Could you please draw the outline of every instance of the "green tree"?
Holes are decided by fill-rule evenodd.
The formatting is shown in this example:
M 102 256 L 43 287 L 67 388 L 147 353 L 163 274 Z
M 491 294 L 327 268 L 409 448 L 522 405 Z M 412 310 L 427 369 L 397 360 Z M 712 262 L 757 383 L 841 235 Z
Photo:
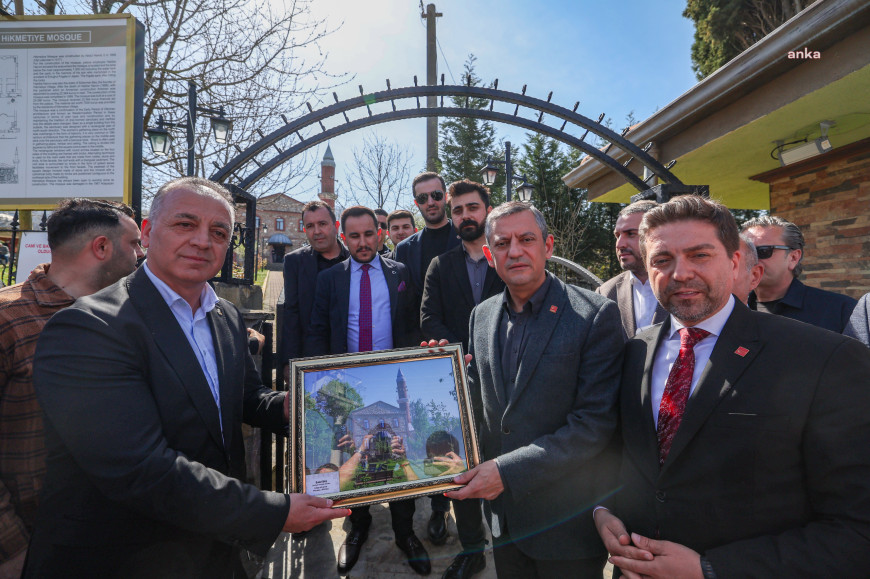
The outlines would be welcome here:
M 449 117 L 439 121 L 440 172 L 447 183 L 465 178 L 480 182 L 480 170 L 486 163 L 487 157 L 491 156 L 496 157 L 496 132 L 491 122 L 469 117 Z M 472 53 L 466 60 L 461 80 L 462 84 L 470 86 L 480 86 L 482 81 L 476 74 L 474 69 L 476 58 Z M 460 97 L 452 97 L 453 105 L 460 108 L 479 109 L 489 108 L 489 99 L 480 99 Z
M 687 6 L 682 15 L 695 23 L 694 40 L 691 51 L 692 67 L 698 79 L 703 79 L 804 9 L 810 2 L 806 0 L 687 0 Z
M 554 254 L 580 264 L 603 279 L 607 279 L 612 276 L 612 241 L 611 204 L 593 203 L 587 199 L 586 190 L 568 188 L 561 178 L 580 162 L 581 153 L 573 149 L 567 152 L 558 142 L 539 134 L 528 134 L 516 163 L 516 170 L 524 174 L 529 182 L 535 187 L 534 204 L 544 215 L 555 242 Z
M 315 398 L 317 410 L 326 415 L 332 417 L 336 424 L 344 424 L 352 411 L 363 406 L 363 401 L 361 395 L 351 386 L 348 383 L 333 379 L 317 391 Z

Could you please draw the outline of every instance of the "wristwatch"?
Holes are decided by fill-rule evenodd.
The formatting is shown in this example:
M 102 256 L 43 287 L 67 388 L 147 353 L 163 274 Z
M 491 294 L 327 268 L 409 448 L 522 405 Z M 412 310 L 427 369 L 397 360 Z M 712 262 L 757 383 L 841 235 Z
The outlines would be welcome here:
M 716 579 L 717 577 L 712 565 L 708 559 L 704 556 L 701 556 L 700 559 L 701 568 L 704 579 Z

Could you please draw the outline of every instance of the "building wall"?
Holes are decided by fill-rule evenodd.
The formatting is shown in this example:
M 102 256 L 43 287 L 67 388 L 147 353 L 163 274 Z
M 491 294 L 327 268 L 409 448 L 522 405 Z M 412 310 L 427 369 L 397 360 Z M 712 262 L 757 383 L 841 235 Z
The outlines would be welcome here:
M 808 285 L 848 295 L 857 298 L 870 291 L 870 144 L 845 155 L 830 159 L 824 166 L 814 166 L 789 174 L 783 174 L 788 167 L 778 170 L 780 174 L 764 180 L 770 184 L 771 214 L 782 217 L 800 226 L 806 242 L 803 260 L 804 268 L 802 280 Z
M 256 216 L 260 219 L 259 231 L 260 239 L 260 246 L 257 250 L 262 251 L 263 257 L 269 258 L 271 254 L 271 248 L 264 242 L 262 228 L 263 224 L 268 225 L 267 239 L 276 233 L 282 233 L 291 239 L 294 245 L 286 249 L 288 253 L 307 243 L 307 239 L 300 224 L 302 217 L 301 212 L 304 204 L 284 194 L 277 194 L 258 199 Z M 242 209 L 237 213 L 236 222 L 245 223 L 246 212 Z M 283 219 L 283 229 L 278 229 L 279 219 Z

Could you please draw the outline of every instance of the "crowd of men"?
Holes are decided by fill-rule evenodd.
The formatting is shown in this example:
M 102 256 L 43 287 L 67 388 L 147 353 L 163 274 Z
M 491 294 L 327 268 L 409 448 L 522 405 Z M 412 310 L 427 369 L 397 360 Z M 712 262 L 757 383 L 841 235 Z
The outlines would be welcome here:
M 482 462 L 454 479 L 462 488 L 433 498 L 425 537 L 434 545 L 446 542 L 451 505 L 461 547 L 442 577 L 470 578 L 486 566 L 487 520 L 498 577 L 601 577 L 606 562 L 625 577 L 870 577 L 870 297 L 859 301 L 800 283 L 804 240 L 799 228 L 777 216 L 754 219 L 739 229 L 730 211 L 718 202 L 695 196 L 633 203 L 620 212 L 613 232 L 622 273 L 592 292 L 563 282 L 545 270 L 555 243 L 541 212 L 529 204 L 511 201 L 492 208 L 488 188 L 466 179 L 448 185 L 430 171 L 415 177 L 411 190 L 425 227 L 417 231 L 413 214 L 353 206 L 336 216 L 331 206 L 317 200 L 305 205 L 301 218 L 309 244 L 284 259 L 285 308 L 280 354 L 285 377 L 290 360 L 301 357 L 460 343 L 467 354 L 467 377 Z M 349 517 L 349 530 L 337 556 L 337 573 L 348 574 L 359 558 L 373 522 L 368 507 L 343 509 L 324 498 L 259 490 L 246 482 L 241 422 L 282 433 L 287 429 L 290 398 L 261 384 L 241 314 L 207 284 L 222 267 L 234 226 L 234 204 L 223 186 L 200 178 L 181 178 L 160 188 L 140 231 L 128 206 L 80 199 L 63 202 L 47 222 L 53 262 L 37 267 L 25 282 L 0 291 L 0 577 L 243 577 L 242 550 L 263 556 L 283 530 L 298 538 L 326 520 Z M 428 552 L 414 530 L 415 500 L 389 503 L 394 540 L 417 574 L 432 572 Z

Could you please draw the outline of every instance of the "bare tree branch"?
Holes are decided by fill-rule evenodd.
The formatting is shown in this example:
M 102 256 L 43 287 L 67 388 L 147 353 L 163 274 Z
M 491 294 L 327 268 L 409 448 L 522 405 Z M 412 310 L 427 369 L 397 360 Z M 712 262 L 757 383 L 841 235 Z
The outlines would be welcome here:
M 380 208 L 390 211 L 407 206 L 410 193 L 410 171 L 411 157 L 407 149 L 388 141 L 383 137 L 372 133 L 365 137 L 362 149 L 354 148 L 353 153 L 354 160 L 349 179 L 350 191 L 346 192 L 347 198 L 357 204 L 375 208 Z

